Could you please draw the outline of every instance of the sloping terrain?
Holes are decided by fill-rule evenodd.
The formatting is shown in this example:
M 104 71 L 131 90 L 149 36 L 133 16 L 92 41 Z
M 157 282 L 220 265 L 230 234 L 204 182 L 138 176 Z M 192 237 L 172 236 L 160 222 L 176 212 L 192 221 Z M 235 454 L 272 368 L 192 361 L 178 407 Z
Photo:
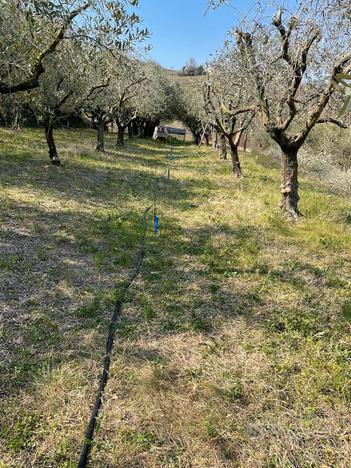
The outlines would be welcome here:
M 230 165 L 209 150 L 179 143 L 174 148 L 175 160 L 171 161 L 170 179 L 166 178 L 168 146 L 145 140 L 128 141 L 124 150 L 115 150 L 110 136 L 105 155 L 93 152 L 95 133 L 88 131 L 58 131 L 58 141 L 64 167 L 50 166 L 41 130 L 24 130 L 19 133 L 0 130 L 0 305 L 1 311 L 0 340 L 1 381 L 0 422 L 0 467 L 76 467 L 99 377 L 108 322 L 121 286 L 128 276 L 138 250 L 144 208 L 154 203 L 160 220 L 160 234 L 155 237 L 150 216 L 144 263 L 140 274 L 127 296 L 117 334 L 110 377 L 91 455 L 91 467 L 244 467 L 349 466 L 351 455 L 351 203 L 310 178 L 302 178 L 300 207 L 305 216 L 295 225 L 284 218 L 278 211 L 280 170 L 269 159 L 253 154 L 242 155 L 244 179 L 232 179 Z

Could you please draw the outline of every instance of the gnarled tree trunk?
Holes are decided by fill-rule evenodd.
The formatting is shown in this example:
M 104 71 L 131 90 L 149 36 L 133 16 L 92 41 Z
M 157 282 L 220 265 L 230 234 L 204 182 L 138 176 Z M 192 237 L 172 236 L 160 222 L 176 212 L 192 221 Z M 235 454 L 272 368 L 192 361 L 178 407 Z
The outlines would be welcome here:
M 98 118 L 97 140 L 97 142 L 96 151 L 103 152 L 105 151 L 104 147 L 104 143 L 105 123 L 103 119 L 103 118 Z
M 49 150 L 49 154 L 52 164 L 55 165 L 59 166 L 61 163 L 59 157 L 57 153 L 56 145 L 54 140 L 53 133 L 54 128 L 53 123 L 49 120 L 45 122 L 45 134 L 47 143 Z
M 220 158 L 224 160 L 227 160 L 227 149 L 226 138 L 224 134 L 222 133 L 219 138 L 220 154 Z
M 298 203 L 299 199 L 298 190 L 298 161 L 297 156 L 298 152 L 298 148 L 287 146 L 281 147 L 282 153 L 282 176 L 281 191 L 282 195 L 280 207 L 296 220 L 301 214 L 298 209 Z
M 238 152 L 238 144 L 236 140 L 237 140 L 233 135 L 229 135 L 228 138 L 229 143 L 231 152 L 232 170 L 234 177 L 238 177 L 242 176 L 242 174 L 240 162 Z

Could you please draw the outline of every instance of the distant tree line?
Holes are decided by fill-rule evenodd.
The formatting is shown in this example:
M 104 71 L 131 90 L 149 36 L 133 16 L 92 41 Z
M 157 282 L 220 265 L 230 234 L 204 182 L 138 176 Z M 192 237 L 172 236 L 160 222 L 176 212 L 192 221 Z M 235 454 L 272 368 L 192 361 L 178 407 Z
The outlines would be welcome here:
M 188 62 L 184 65 L 179 73 L 179 75 L 184 76 L 201 76 L 205 74 L 205 69 L 203 65 L 197 65 L 197 63 L 195 59 L 194 58 L 190 58 Z

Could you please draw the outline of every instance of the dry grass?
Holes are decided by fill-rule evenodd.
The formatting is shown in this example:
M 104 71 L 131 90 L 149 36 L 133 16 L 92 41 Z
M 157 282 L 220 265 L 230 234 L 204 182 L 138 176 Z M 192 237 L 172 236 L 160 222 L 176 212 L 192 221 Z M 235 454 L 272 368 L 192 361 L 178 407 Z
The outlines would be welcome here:
M 351 308 L 351 243 L 350 202 L 311 179 L 303 179 L 301 208 L 306 217 L 294 226 L 278 213 L 279 170 L 266 158 L 245 154 L 243 164 L 247 177 L 239 181 L 232 179 L 229 166 L 203 148 L 198 154 L 194 147 L 178 144 L 169 182 L 165 177 L 167 148 L 148 141 L 129 141 L 124 152 L 116 152 L 109 140 L 109 154 L 97 155 L 91 151 L 94 135 L 89 132 L 59 132 L 64 168 L 52 168 L 45 159 L 45 148 L 39 131 L 24 131 L 15 137 L 10 131 L 2 130 L 0 213 L 1 222 L 0 299 L 3 312 L 0 351 L 4 365 L 0 425 L 0 457 L 3 466 L 75 466 L 97 381 L 108 319 L 121 282 L 132 265 L 139 238 L 141 212 L 153 201 L 156 181 L 162 189 L 157 201 L 161 230 L 159 237 L 154 237 L 150 228 L 142 273 L 128 295 L 118 333 L 110 379 L 92 453 L 91 467 L 245 467 L 348 466 L 351 458 L 350 424 L 351 380 L 350 369 L 351 349 L 350 330 Z

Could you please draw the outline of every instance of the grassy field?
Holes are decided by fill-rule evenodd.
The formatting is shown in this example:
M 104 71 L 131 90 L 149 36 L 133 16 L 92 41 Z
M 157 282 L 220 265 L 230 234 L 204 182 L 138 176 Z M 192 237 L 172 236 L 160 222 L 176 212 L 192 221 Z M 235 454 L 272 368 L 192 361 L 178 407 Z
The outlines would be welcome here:
M 19 133 L 0 130 L 0 306 L 1 310 L 0 339 L 0 467 L 75 467 L 98 382 L 108 322 L 122 282 L 127 278 L 138 250 L 143 210 L 156 200 L 161 234 L 153 235 L 150 215 L 146 249 L 147 253 L 140 275 L 129 292 L 116 338 L 112 367 L 91 457 L 91 467 L 349 467 L 351 456 L 351 202 L 327 190 L 323 185 L 306 177 L 301 180 L 301 210 L 305 216 L 298 224 L 289 223 L 278 211 L 280 170 L 268 159 L 252 154 L 241 155 L 245 178 L 233 180 L 229 164 L 207 149 L 177 143 L 169 181 L 164 175 L 167 167 L 167 147 L 151 141 L 133 140 L 121 152 L 114 149 L 111 135 L 106 155 L 93 152 L 95 134 L 89 131 L 58 131 L 58 144 L 64 167 L 50 166 L 41 130 L 24 130 Z

